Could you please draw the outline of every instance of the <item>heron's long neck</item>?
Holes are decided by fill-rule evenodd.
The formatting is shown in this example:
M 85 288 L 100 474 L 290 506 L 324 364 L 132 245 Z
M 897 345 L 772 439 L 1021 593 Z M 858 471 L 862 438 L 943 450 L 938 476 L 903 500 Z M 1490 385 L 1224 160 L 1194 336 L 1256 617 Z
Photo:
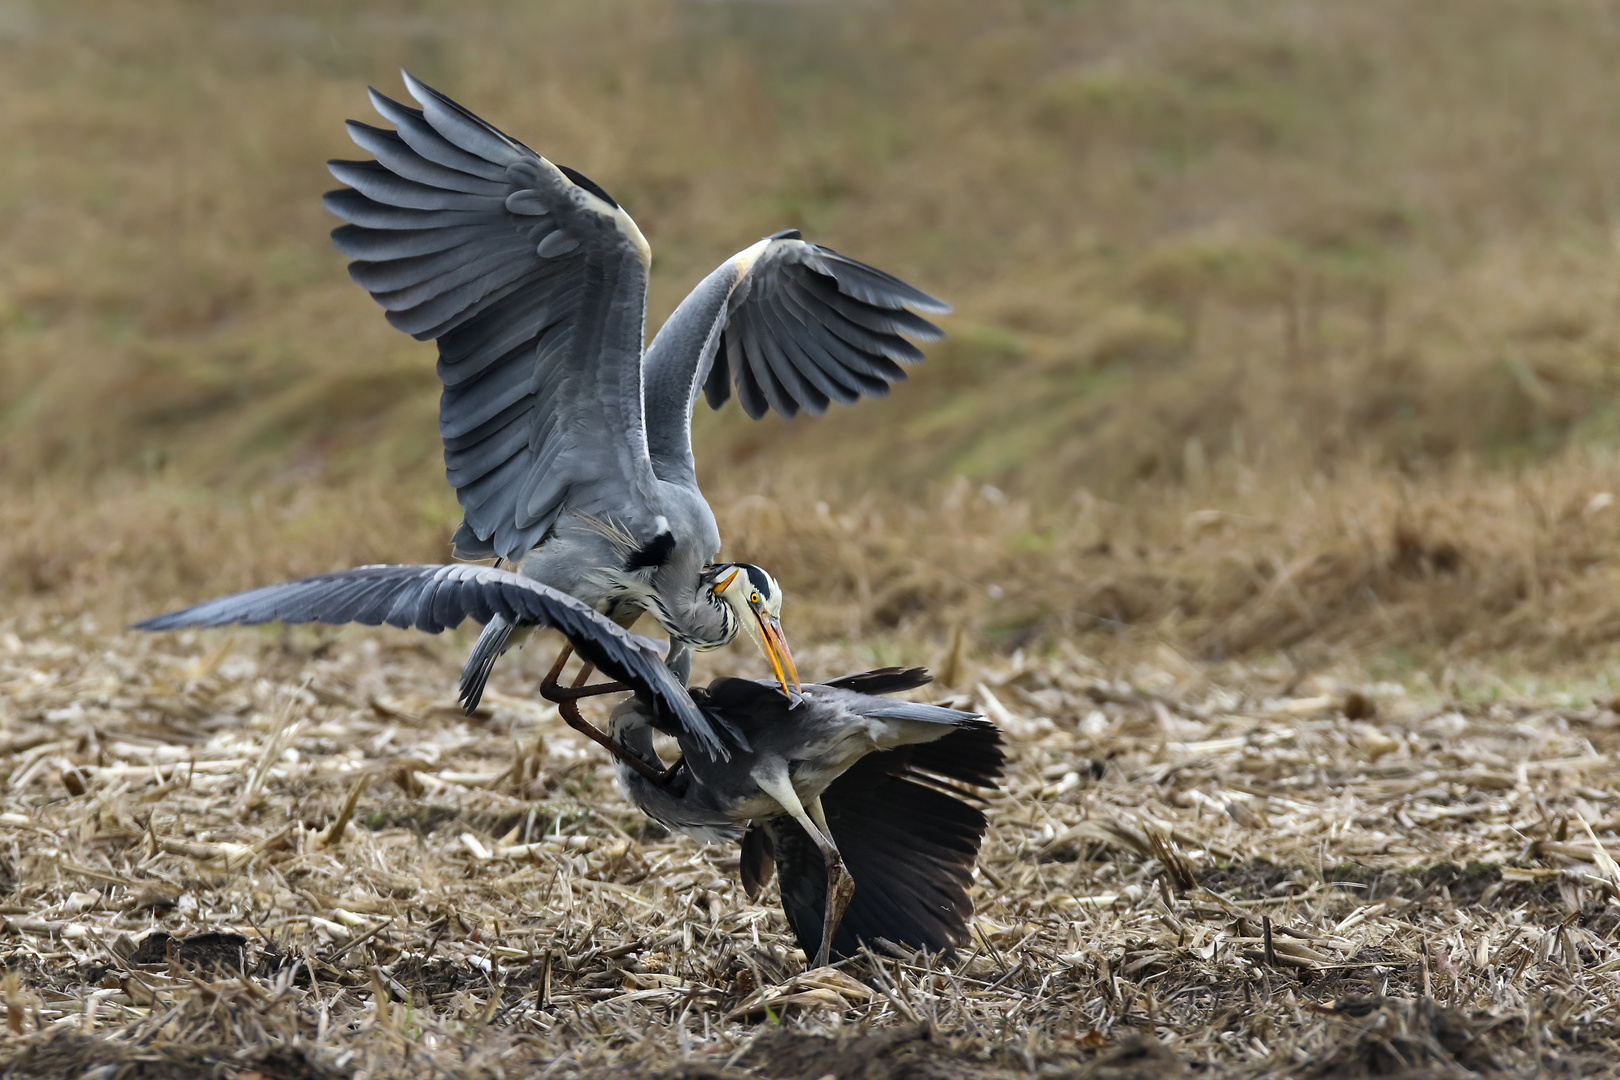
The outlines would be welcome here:
M 690 411 L 696 395 L 709 373 L 723 326 L 722 314 L 741 275 L 732 261 L 726 262 L 705 278 L 681 303 L 657 333 L 648 348 L 643 365 L 647 400 L 686 400 L 687 409 L 686 422 L 678 425 L 669 423 L 648 426 L 649 449 L 656 471 L 669 462 L 683 462 L 690 469 Z
M 714 649 L 732 643 L 740 627 L 736 612 L 709 587 L 683 581 L 672 589 L 664 585 L 673 575 L 666 570 L 651 581 L 632 573 L 620 571 L 601 571 L 608 599 L 601 609 L 611 617 L 623 622 L 623 617 L 643 610 L 650 613 L 672 640 L 699 651 Z
M 700 588 L 676 597 L 650 589 L 644 599 L 645 606 L 673 640 L 699 651 L 717 648 L 729 644 L 737 635 L 739 627 L 736 615 L 729 605 L 707 588 Z

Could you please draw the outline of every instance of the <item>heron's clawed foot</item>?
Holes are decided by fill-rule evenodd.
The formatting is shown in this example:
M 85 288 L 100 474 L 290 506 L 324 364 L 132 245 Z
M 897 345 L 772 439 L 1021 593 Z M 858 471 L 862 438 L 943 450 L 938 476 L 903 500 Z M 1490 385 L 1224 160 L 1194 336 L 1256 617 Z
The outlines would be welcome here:
M 828 865 L 828 882 L 827 897 L 823 918 L 823 932 L 821 941 L 812 967 L 826 966 L 830 961 L 831 945 L 855 890 L 855 881 L 844 867 L 840 857 Z

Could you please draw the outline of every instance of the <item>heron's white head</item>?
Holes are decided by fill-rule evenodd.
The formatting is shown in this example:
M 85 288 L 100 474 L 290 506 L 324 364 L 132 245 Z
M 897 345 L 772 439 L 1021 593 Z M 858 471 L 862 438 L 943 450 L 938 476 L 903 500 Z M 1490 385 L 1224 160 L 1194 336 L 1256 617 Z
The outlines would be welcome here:
M 783 593 L 776 580 L 758 566 L 744 563 L 723 563 L 709 567 L 704 573 L 704 581 L 715 597 L 735 615 L 735 624 L 747 632 L 765 655 L 785 693 L 799 693 L 801 688 L 796 667 L 780 626 Z

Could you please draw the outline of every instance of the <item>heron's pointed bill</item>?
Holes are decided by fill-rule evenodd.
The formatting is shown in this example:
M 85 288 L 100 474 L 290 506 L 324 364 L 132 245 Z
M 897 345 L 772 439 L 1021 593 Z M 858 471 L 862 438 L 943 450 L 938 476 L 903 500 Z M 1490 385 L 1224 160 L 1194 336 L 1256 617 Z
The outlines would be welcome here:
M 803 692 L 795 664 L 777 618 L 765 612 L 756 610 L 755 615 L 759 630 L 760 642 L 784 694 L 793 700 Z

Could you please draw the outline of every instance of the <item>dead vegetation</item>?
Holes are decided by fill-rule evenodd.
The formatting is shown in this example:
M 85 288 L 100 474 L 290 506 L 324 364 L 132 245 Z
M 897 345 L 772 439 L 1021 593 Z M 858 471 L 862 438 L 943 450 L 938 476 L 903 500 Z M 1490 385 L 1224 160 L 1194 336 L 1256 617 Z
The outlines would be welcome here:
M 1199 490 L 1162 486 L 1129 500 L 1029 500 L 960 479 L 912 500 L 838 493 L 785 478 L 742 497 L 712 491 L 729 554 L 771 568 L 788 590 L 786 621 L 796 643 L 840 643 L 877 664 L 923 662 L 957 641 L 968 656 L 1072 647 L 1125 663 L 1162 644 L 1203 661 L 1284 654 L 1309 672 L 1352 661 L 1395 679 L 1426 678 L 1448 692 L 1473 669 L 1599 679 L 1620 638 L 1620 518 L 1613 456 L 1592 450 L 1509 475 L 1475 467 L 1402 480 L 1376 469 L 1346 469 L 1329 482 L 1270 485 L 1248 470 L 1224 466 Z M 455 519 L 447 498 L 412 498 L 381 485 L 270 487 L 248 499 L 154 483 L 37 489 L 0 505 L 0 589 L 13 615 L 40 629 L 87 615 L 109 627 L 221 593 L 367 562 L 443 562 Z
M 1158 1075 L 1276 1076 L 1613 1074 L 1617 1071 L 1613 1003 L 1620 890 L 1620 718 L 1605 704 L 1422 700 L 1397 686 L 1177 660 L 1111 671 L 1083 657 L 957 662 L 943 694 L 985 712 L 1008 731 L 1016 762 L 1007 792 L 995 800 L 976 890 L 975 945 L 953 960 L 881 952 L 808 975 L 776 907 L 748 904 L 735 878 L 736 852 L 665 835 L 621 801 L 603 757 L 511 681 L 469 720 L 451 698 L 458 650 L 401 633 L 267 632 L 151 638 L 64 632 L 0 636 L 0 949 L 5 959 L 6 1075 L 355 1076 L 603 1075 L 628 1068 L 673 1076 Z M 826 646 L 804 657 L 817 672 L 857 664 L 849 653 Z

